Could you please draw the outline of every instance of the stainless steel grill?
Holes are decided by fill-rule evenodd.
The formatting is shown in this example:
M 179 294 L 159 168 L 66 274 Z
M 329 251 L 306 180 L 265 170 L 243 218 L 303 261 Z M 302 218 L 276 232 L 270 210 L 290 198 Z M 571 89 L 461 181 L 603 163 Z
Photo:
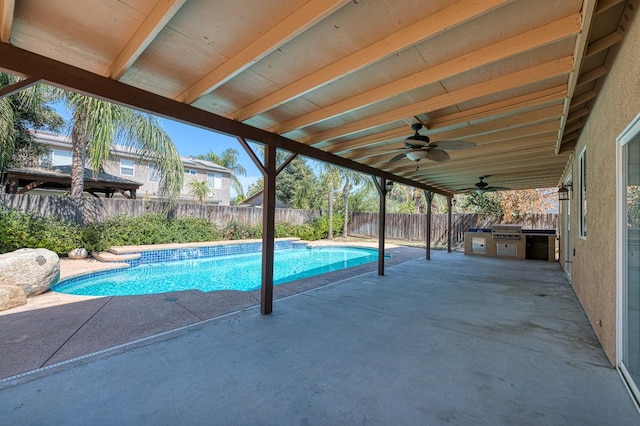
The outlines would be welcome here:
M 492 238 L 495 240 L 520 240 L 522 237 L 522 226 L 515 224 L 496 224 L 492 226 Z

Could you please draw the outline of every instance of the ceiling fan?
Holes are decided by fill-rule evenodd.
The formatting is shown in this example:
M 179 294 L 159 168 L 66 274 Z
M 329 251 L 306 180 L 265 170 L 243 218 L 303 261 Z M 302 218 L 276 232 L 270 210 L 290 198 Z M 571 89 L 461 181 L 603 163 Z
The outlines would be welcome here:
M 489 186 L 488 182 L 484 182 L 485 176 L 480 176 L 478 182 L 474 184 L 474 188 L 466 188 L 460 191 L 463 192 L 475 192 L 478 194 L 482 194 L 486 192 L 493 192 L 503 190 L 509 190 L 510 188 L 505 187 Z
M 476 143 L 457 140 L 448 140 L 431 142 L 428 136 L 419 134 L 419 130 L 423 127 L 421 123 L 414 123 L 411 127 L 416 133 L 404 140 L 405 148 L 400 148 L 403 152 L 390 159 L 390 163 L 401 160 L 405 157 L 417 163 L 424 158 L 438 162 L 443 162 L 449 160 L 450 156 L 446 151 L 466 149 L 476 146 Z M 415 169 L 418 170 L 419 166 L 418 164 Z

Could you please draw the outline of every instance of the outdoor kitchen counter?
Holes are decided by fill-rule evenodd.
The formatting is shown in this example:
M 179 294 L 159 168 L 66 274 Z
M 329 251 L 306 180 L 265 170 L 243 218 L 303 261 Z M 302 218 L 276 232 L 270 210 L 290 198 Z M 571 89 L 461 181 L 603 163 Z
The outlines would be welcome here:
M 556 235 L 555 230 L 522 230 L 521 235 L 514 235 L 513 238 L 494 238 L 494 234 L 491 229 L 471 229 L 465 233 L 464 242 L 466 255 L 470 255 L 518 259 L 547 260 L 552 262 L 556 260 Z

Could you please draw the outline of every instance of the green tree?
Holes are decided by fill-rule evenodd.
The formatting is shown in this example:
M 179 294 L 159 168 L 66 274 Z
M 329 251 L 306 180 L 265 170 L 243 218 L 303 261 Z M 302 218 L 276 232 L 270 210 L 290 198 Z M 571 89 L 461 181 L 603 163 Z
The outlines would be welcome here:
M 335 195 L 336 190 L 338 189 L 341 183 L 340 174 L 340 169 L 336 166 L 325 162 L 323 165 L 324 172 L 322 178 L 326 191 L 328 202 L 329 229 L 328 234 L 328 239 L 333 239 L 333 219 Z
M 368 179 L 371 185 L 362 185 L 353 193 L 349 196 L 349 207 L 350 211 L 369 212 L 379 212 L 379 202 L 378 193 L 374 186 L 372 180 Z
M 196 198 L 199 204 L 203 204 L 205 198 L 211 194 L 211 190 L 206 180 L 194 180 L 187 183 L 189 189 L 191 194 Z
M 343 200 L 344 218 L 343 233 L 343 237 L 348 237 L 349 202 L 350 193 L 354 185 L 361 185 L 361 184 L 373 186 L 373 182 L 369 179 L 360 173 L 349 169 L 340 169 L 339 176 L 342 180 L 343 184 L 342 192 Z
M 276 196 L 279 200 L 293 208 L 300 209 L 310 209 L 315 208 L 315 190 L 316 184 L 313 172 L 303 157 L 297 156 L 276 176 Z M 258 192 L 263 190 L 265 181 L 261 178 L 248 187 L 247 192 L 248 196 L 251 196 Z M 290 153 L 279 149 L 276 154 L 276 162 L 279 166 L 289 157 Z M 264 156 L 264 148 L 261 144 L 256 147 L 257 156 Z
M 193 158 L 209 161 L 231 170 L 233 172 L 230 177 L 232 187 L 233 187 L 236 192 L 238 198 L 244 199 L 244 190 L 240 181 L 237 176 L 238 175 L 246 176 L 246 170 L 238 161 L 238 156 L 239 154 L 237 150 L 232 148 L 227 148 L 220 154 L 211 151 L 205 154 L 198 155 Z
M 136 153 L 139 161 L 151 163 L 159 172 L 160 179 L 159 186 L 160 193 L 174 197 L 181 191 L 183 183 L 184 169 L 178 152 L 168 134 L 163 130 L 155 117 L 104 101 L 68 91 L 56 89 L 56 98 L 65 102 L 67 107 L 72 113 L 71 137 L 73 146 L 72 155 L 71 198 L 82 199 L 84 188 L 84 165 L 87 159 L 91 169 L 100 171 L 104 162 L 109 159 L 111 150 L 115 143 L 129 148 Z
M 46 103 L 50 100 L 51 90 L 47 85 L 36 84 L 11 95 L 0 98 L 0 170 L 8 166 L 35 166 L 40 156 L 45 153 L 48 149 L 34 143 L 30 129 L 58 131 L 64 126 L 64 120 Z M 5 87 L 17 83 L 20 79 L 8 74 L 0 73 L 0 87 Z

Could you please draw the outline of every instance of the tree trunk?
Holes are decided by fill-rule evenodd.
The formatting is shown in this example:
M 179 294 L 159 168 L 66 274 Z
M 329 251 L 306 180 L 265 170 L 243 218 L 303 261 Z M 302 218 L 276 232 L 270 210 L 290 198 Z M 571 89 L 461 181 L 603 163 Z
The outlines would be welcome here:
M 348 201 L 350 189 L 350 183 L 348 175 L 346 178 L 345 185 L 343 190 L 344 206 L 344 216 L 343 233 L 343 237 L 346 238 L 348 237 L 348 228 L 347 230 L 348 224 L 349 210 Z
M 331 189 L 329 196 L 329 206 L 328 204 L 329 210 L 329 220 L 328 239 L 332 240 L 333 236 L 333 192 Z
M 71 179 L 71 185 L 70 192 L 72 199 L 77 200 L 82 199 L 84 190 L 84 166 L 86 158 L 86 150 L 89 140 L 88 136 L 81 130 L 81 117 L 74 117 L 74 125 L 71 136 L 72 138 L 72 156 Z

